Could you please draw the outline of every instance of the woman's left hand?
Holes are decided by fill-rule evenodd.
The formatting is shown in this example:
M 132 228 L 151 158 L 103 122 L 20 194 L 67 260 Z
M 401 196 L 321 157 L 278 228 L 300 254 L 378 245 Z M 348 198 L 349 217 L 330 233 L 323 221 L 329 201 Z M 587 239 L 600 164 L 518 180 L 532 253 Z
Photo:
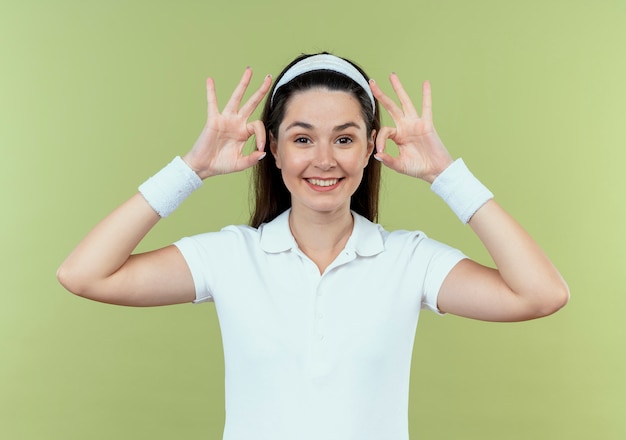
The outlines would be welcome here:
M 382 161 L 388 167 L 400 173 L 419 178 L 432 183 L 437 176 L 454 161 L 434 128 L 432 117 L 432 105 L 430 84 L 427 80 L 423 85 L 422 116 L 419 116 L 410 98 L 404 89 L 397 75 L 393 73 L 390 77 L 391 84 L 401 104 L 401 109 L 390 97 L 386 96 L 374 81 L 370 79 L 370 86 L 374 95 L 390 115 L 396 127 L 382 127 L 377 136 L 375 157 Z M 399 155 L 395 157 L 385 153 L 386 139 L 392 140 L 398 147 Z

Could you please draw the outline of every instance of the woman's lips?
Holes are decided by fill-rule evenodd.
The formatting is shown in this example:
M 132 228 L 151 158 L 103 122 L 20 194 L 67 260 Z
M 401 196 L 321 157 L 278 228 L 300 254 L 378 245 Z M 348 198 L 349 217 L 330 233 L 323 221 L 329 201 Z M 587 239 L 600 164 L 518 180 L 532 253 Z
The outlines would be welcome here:
M 317 191 L 330 191 L 338 186 L 342 179 L 338 178 L 323 179 L 319 178 L 308 178 L 304 180 L 309 184 L 309 186 L 313 189 Z

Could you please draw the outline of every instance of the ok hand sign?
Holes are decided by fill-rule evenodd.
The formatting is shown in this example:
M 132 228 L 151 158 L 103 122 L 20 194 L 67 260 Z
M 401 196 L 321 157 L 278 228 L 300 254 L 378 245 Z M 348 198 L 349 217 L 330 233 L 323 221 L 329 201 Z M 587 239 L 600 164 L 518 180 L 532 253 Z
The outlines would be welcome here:
M 374 95 L 390 115 L 396 127 L 382 127 L 377 136 L 375 157 L 380 160 L 388 167 L 400 173 L 419 178 L 431 183 L 453 160 L 441 140 L 434 127 L 432 119 L 432 105 L 430 84 L 427 80 L 423 85 L 422 116 L 419 116 L 410 98 L 404 89 L 397 75 L 393 73 L 390 77 L 391 84 L 400 102 L 401 108 L 389 97 L 383 93 L 374 80 L 370 80 L 370 86 Z M 398 145 L 399 154 L 396 158 L 385 152 L 385 145 L 388 138 Z
M 209 78 L 206 83 L 207 95 L 207 120 L 204 128 L 192 149 L 183 159 L 202 179 L 219 174 L 225 174 L 243 170 L 252 166 L 262 158 L 266 137 L 264 125 L 261 121 L 248 122 L 249 118 L 270 88 L 271 82 L 271 76 L 266 76 L 260 88 L 240 107 L 241 101 L 250 82 L 252 75 L 252 70 L 247 68 L 225 107 L 223 111 L 219 112 L 213 79 Z M 248 155 L 243 155 L 243 149 L 247 141 L 254 134 L 256 138 L 256 150 Z

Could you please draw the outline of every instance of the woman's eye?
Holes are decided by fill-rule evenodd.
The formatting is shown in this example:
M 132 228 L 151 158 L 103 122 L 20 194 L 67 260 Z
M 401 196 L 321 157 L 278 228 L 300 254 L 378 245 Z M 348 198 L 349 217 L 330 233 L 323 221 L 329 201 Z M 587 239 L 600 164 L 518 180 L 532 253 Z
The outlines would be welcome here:
M 351 138 L 347 136 L 343 136 L 345 137 L 340 137 L 337 141 L 337 143 L 342 144 L 348 144 L 352 143 L 352 138 Z
M 305 137 L 299 137 L 295 139 L 296 144 L 297 143 L 309 143 L 309 139 Z

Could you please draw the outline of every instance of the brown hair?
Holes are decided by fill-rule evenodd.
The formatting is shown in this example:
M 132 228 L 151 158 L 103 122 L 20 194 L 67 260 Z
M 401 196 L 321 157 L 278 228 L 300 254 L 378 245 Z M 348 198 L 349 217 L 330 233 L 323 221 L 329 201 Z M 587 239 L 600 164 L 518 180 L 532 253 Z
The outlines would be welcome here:
M 254 209 L 250 222 L 250 226 L 257 227 L 272 220 L 291 206 L 291 196 L 283 182 L 281 173 L 269 148 L 270 135 L 278 140 L 278 128 L 284 117 L 287 105 L 294 93 L 316 88 L 349 92 L 359 101 L 368 134 L 374 130 L 378 133 L 380 126 L 380 115 L 377 101 L 375 111 L 365 90 L 354 81 L 345 75 L 329 70 L 315 70 L 298 76 L 278 89 L 273 96 L 275 86 L 288 69 L 298 62 L 312 55 L 302 55 L 291 62 L 277 78 L 269 94 L 264 106 L 261 119 L 265 126 L 267 141 L 265 147 L 267 156 L 254 167 L 253 175 Z M 371 154 L 361 182 L 351 199 L 351 209 L 373 222 L 377 222 L 381 168 L 380 163 Z M 349 60 L 345 60 L 352 64 L 368 80 L 367 76 L 361 68 Z

